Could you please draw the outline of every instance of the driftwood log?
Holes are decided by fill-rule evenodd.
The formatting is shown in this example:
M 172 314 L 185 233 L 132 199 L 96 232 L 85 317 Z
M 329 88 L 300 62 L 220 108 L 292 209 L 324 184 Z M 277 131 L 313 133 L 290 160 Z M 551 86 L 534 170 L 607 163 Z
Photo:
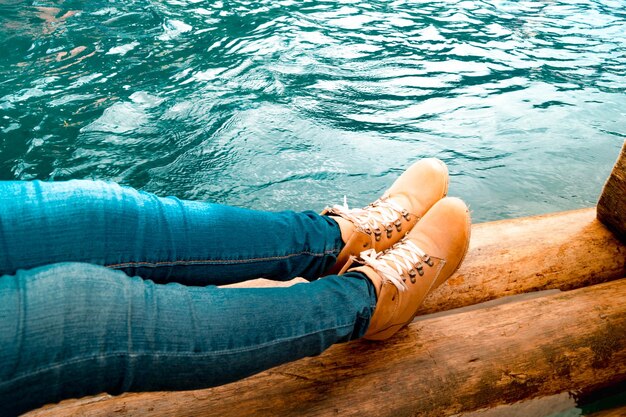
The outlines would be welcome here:
M 471 305 L 513 295 L 549 289 L 569 290 L 626 277 L 626 247 L 596 217 L 596 209 L 590 208 L 524 218 L 504 220 L 473 225 L 469 253 L 461 267 L 445 284 L 426 299 L 420 314 L 432 313 Z M 254 280 L 230 286 L 245 287 L 286 285 L 266 280 Z M 305 282 L 302 278 L 296 282 Z
M 597 214 L 599 219 L 605 224 L 618 236 L 623 240 L 626 240 L 626 141 L 617 160 L 617 161 L 604 187 L 598 203 Z
M 433 313 L 476 304 L 512 295 L 551 289 L 569 290 L 626 277 L 626 246 L 617 239 L 610 230 L 596 218 L 596 209 L 590 208 L 537 216 L 504 220 L 473 225 L 469 253 L 461 267 L 444 285 L 427 298 L 419 314 Z M 254 280 L 230 286 L 247 287 L 286 285 L 266 280 Z M 302 278 L 296 282 L 305 282 Z
M 567 290 L 595 284 L 626 276 L 626 248 L 596 217 L 595 209 L 583 209 L 552 214 L 477 224 L 473 226 L 469 252 L 459 271 L 425 301 L 422 313 L 428 313 L 466 306 L 506 296 L 547 289 Z
M 32 412 L 30 416 L 75 415 L 106 416 L 112 415 L 203 416 L 232 416 L 265 415 L 297 416 L 310 415 L 443 416 L 508 403 L 535 396 L 546 396 L 567 390 L 592 389 L 626 380 L 626 279 L 504 305 L 416 321 L 386 343 L 359 341 L 333 347 L 322 355 L 278 367 L 242 381 L 208 390 L 184 392 L 128 394 L 118 398 L 105 398 L 87 404 L 66 403 L 51 409 Z

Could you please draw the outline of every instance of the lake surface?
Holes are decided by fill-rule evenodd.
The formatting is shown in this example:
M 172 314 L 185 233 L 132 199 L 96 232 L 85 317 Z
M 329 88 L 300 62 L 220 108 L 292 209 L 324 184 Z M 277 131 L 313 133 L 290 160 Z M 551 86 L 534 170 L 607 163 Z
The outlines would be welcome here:
M 265 209 L 319 209 L 347 198 L 351 205 L 364 205 L 378 196 L 408 164 L 422 157 L 436 156 L 448 163 L 452 176 L 450 193 L 468 200 L 476 222 L 594 205 L 626 135 L 626 1 L 335 1 L 63 0 L 40 1 L 0 0 L 0 179 L 44 179 L 97 178 L 113 180 L 156 193 Z

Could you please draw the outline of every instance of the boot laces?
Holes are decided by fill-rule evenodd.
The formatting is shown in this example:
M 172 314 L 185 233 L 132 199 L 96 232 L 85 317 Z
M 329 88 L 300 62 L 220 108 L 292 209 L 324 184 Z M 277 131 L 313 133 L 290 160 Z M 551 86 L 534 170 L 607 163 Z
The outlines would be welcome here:
M 423 275 L 422 262 L 426 262 L 428 266 L 432 266 L 432 262 L 427 254 L 414 243 L 410 240 L 405 238 L 388 250 L 384 252 L 377 252 L 373 249 L 361 252 L 360 257 L 364 262 L 378 273 L 384 280 L 388 280 L 397 287 L 399 291 L 405 291 L 408 287 L 402 274 L 415 273 L 416 269 Z
M 408 212 L 401 206 L 397 203 L 385 197 L 379 199 L 364 208 L 348 208 L 347 199 L 344 195 L 344 205 L 335 205 L 330 209 L 332 213 L 339 215 L 346 219 L 351 221 L 357 226 L 370 234 L 372 230 L 379 231 L 381 225 L 388 225 L 393 224 L 402 216 L 408 219 Z

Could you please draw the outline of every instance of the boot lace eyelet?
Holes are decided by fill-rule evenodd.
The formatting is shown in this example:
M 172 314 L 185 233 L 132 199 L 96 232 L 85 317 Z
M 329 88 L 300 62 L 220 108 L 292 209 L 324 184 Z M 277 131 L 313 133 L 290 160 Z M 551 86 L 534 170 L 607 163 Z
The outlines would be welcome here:
M 373 249 L 361 253 L 361 257 L 364 263 L 372 268 L 380 274 L 384 282 L 390 282 L 397 287 L 399 291 L 405 290 L 412 284 L 416 284 L 419 276 L 425 276 L 424 266 L 428 255 L 410 239 L 404 238 L 395 244 L 389 249 L 383 252 L 377 252 Z
M 344 204 L 333 206 L 327 209 L 328 214 L 339 216 L 353 223 L 359 230 L 371 235 L 372 231 L 375 235 L 375 241 L 380 241 L 382 237 L 382 230 L 386 229 L 387 238 L 393 237 L 393 225 L 400 231 L 402 227 L 401 220 L 403 215 L 406 218 L 409 214 L 407 209 L 405 209 L 399 204 L 388 198 L 384 197 L 379 199 L 362 209 L 349 209 L 347 202 L 347 198 L 344 197 Z

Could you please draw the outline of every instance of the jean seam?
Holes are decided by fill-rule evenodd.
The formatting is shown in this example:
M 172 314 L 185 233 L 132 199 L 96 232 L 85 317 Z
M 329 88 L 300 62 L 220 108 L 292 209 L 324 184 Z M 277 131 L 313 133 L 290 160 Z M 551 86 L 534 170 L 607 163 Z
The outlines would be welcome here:
M 30 377 L 62 366 L 74 364 L 89 360 L 106 358 L 120 356 L 136 357 L 149 355 L 152 356 L 178 357 L 192 357 L 197 358 L 222 355 L 236 354 L 251 351 L 260 348 L 270 347 L 280 343 L 317 334 L 323 332 L 331 330 L 336 330 L 348 327 L 354 327 L 354 323 L 349 323 L 299 335 L 295 337 L 287 337 L 278 339 L 252 346 L 236 349 L 205 352 L 147 352 L 135 353 L 122 351 L 76 358 L 68 361 L 57 363 L 43 367 L 13 378 L 7 381 L 0 383 L 0 387 L 8 385 L 18 380 Z
M 314 252 L 306 251 L 280 256 L 240 259 L 234 259 L 230 260 L 226 259 L 211 259 L 189 260 L 163 261 L 152 262 L 138 261 L 134 261 L 112 264 L 106 264 L 105 267 L 112 268 L 120 268 L 140 266 L 141 267 L 150 267 L 155 268 L 160 267 L 179 266 L 202 265 L 225 264 L 237 264 L 281 260 L 288 259 L 294 257 L 305 255 L 316 257 L 322 257 L 338 253 L 336 249 L 326 250 L 323 252 Z

